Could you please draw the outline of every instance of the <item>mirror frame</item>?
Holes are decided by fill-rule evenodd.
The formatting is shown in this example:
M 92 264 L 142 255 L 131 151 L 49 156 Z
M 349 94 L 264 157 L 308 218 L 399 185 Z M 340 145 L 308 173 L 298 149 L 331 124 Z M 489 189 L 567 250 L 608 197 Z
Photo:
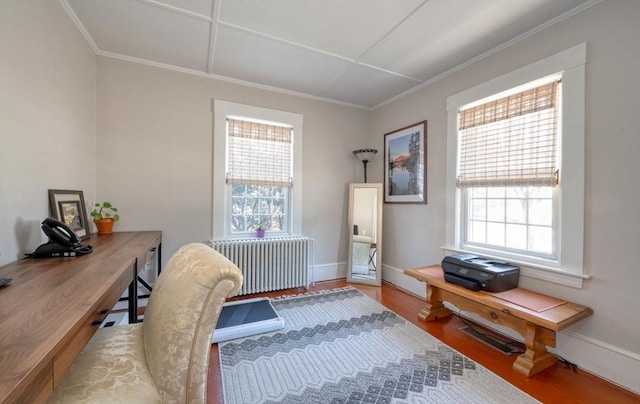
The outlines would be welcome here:
M 382 282 L 382 242 L 383 234 L 382 229 L 383 189 L 383 184 L 379 183 L 349 183 L 348 214 L 348 231 L 349 249 L 348 263 L 346 273 L 346 280 L 350 283 L 356 283 L 367 284 L 376 286 L 380 286 Z M 376 238 L 375 242 L 376 246 L 375 259 L 376 276 L 375 279 L 368 279 L 356 277 L 354 279 L 352 270 L 353 264 L 353 248 L 354 236 L 353 232 L 354 226 L 354 196 L 355 190 L 362 188 L 376 189 L 377 200 L 376 225 Z

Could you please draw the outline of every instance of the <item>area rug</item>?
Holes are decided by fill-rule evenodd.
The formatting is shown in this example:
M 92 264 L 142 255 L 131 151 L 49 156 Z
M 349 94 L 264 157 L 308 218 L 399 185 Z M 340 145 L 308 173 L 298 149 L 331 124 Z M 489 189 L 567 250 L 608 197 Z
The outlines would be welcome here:
M 220 366 L 225 403 L 505 403 L 538 403 L 533 398 L 478 364 L 449 347 L 354 288 L 348 288 L 275 299 L 272 304 L 286 323 L 285 328 L 279 331 L 224 342 L 219 345 Z

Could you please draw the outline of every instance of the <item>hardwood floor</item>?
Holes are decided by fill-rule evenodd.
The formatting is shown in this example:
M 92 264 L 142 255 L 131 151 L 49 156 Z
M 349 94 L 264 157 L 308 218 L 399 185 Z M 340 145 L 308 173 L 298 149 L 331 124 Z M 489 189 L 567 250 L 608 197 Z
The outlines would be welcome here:
M 417 315 L 425 301 L 396 288 L 390 284 L 383 284 L 382 288 L 355 284 L 347 284 L 344 279 L 317 283 L 310 291 L 325 290 L 349 285 L 357 288 L 367 295 L 448 345 L 544 403 L 614 403 L 618 404 L 629 403 L 640 404 L 640 396 L 619 387 L 580 369 L 574 369 L 560 363 L 529 378 L 519 374 L 512 369 L 512 365 L 517 355 L 505 355 L 459 330 L 465 325 L 460 317 L 456 316 L 427 323 L 418 320 Z M 223 397 L 217 344 L 212 344 L 208 378 L 207 403 L 223 403 Z M 273 297 L 303 293 L 303 289 L 289 290 L 245 296 L 241 298 L 265 296 Z

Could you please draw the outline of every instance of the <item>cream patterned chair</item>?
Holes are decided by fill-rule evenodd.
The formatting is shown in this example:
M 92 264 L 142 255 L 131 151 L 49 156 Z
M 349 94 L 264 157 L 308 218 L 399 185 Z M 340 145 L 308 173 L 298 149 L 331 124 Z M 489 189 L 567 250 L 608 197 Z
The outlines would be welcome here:
M 243 279 L 240 270 L 223 256 L 204 244 L 193 243 L 184 246 L 175 253 L 164 268 L 153 289 L 145 314 L 143 323 L 105 328 L 98 330 L 74 363 L 65 377 L 48 400 L 53 403 L 206 403 L 206 384 L 212 333 L 226 298 L 234 295 L 239 291 Z
M 357 235 L 353 235 L 352 260 L 352 273 L 357 274 L 369 274 L 369 268 L 370 256 L 372 245 L 372 238 L 367 236 Z

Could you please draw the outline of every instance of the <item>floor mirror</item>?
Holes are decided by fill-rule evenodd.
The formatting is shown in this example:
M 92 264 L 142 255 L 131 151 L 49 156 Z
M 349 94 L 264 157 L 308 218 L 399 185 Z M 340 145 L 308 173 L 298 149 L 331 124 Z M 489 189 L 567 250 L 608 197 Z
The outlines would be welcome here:
M 370 183 L 351 183 L 349 187 L 349 206 L 348 219 L 349 241 L 349 258 L 347 272 L 347 282 L 368 284 L 380 286 L 382 279 L 381 255 L 382 249 L 382 184 Z

